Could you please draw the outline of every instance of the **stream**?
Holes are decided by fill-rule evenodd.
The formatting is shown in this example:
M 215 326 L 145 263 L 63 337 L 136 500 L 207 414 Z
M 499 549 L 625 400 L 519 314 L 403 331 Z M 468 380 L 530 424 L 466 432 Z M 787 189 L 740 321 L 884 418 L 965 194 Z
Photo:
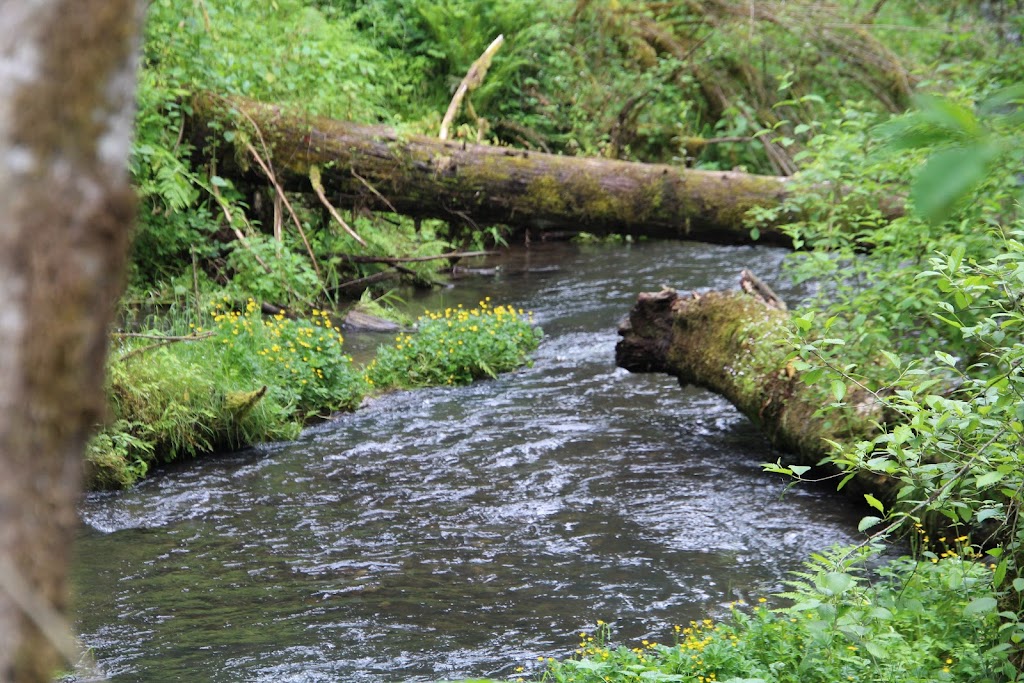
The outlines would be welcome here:
M 860 512 L 827 488 L 785 490 L 785 480 L 761 472 L 760 463 L 778 458 L 747 420 L 719 397 L 660 375 L 633 375 L 614 366 L 616 327 L 640 291 L 736 287 L 740 270 L 748 266 L 774 286 L 784 282 L 781 250 L 644 241 L 630 246 L 542 246 L 501 256 L 495 277 L 474 277 L 409 301 L 412 311 L 475 303 L 484 296 L 530 310 L 546 334 L 533 367 L 470 386 L 396 393 L 303 433 L 300 439 L 169 466 L 129 491 L 89 494 L 83 502 L 73 570 L 75 630 L 112 681 L 418 682 L 481 676 L 512 677 L 517 666 L 536 671 L 538 657 L 566 657 L 598 619 L 611 622 L 618 642 L 644 638 L 671 642 L 672 625 L 723 614 L 732 600 L 751 600 L 776 590 L 811 552 L 854 539 Z M 387 338 L 349 333 L 345 338 L 357 357 Z

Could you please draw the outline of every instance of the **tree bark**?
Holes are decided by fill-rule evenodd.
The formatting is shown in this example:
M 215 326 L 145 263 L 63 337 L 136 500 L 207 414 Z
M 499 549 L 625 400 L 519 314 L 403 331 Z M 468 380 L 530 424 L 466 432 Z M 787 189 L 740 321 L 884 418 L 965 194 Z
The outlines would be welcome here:
M 197 119 L 209 122 L 230 117 L 255 140 L 263 141 L 255 147 L 271 159 L 275 174 L 292 190 L 310 191 L 309 177 L 312 167 L 319 167 L 325 188 L 350 201 L 417 217 L 433 217 L 479 225 L 504 224 L 542 230 L 574 230 L 594 233 L 689 239 L 715 243 L 738 244 L 754 242 L 743 220 L 748 209 L 777 207 L 787 194 L 787 178 L 731 172 L 698 171 L 668 165 L 635 163 L 604 159 L 567 157 L 500 147 L 467 144 L 399 133 L 389 129 L 297 114 L 276 106 L 244 99 L 204 96 L 194 103 Z M 761 226 L 759 243 L 790 246 L 790 238 L 772 226 Z M 256 166 L 234 170 L 261 176 Z
M 62 659 L 73 655 L 74 646 L 63 618 L 69 548 L 77 523 L 75 507 L 81 484 L 81 465 L 87 434 L 105 413 L 102 389 L 108 327 L 120 289 L 135 196 L 127 183 L 127 164 L 133 119 L 137 42 L 142 7 L 138 0 L 38 0 L 0 3 L 0 214 L 6 224 L 0 234 L 0 290 L 4 296 L 0 323 L 0 681 L 48 682 Z
M 742 291 L 680 294 L 669 288 L 656 293 L 641 293 L 627 320 L 620 325 L 616 356 L 617 365 L 633 372 L 658 372 L 677 377 L 682 386 L 696 385 L 722 395 L 764 432 L 774 447 L 782 451 L 788 464 L 816 466 L 829 454 L 829 441 L 850 441 L 871 436 L 882 417 L 881 410 L 871 395 L 855 387 L 848 387 L 845 407 L 821 417 L 817 410 L 833 400 L 820 388 L 807 385 L 786 361 L 790 345 L 785 344 L 788 312 L 760 293 L 761 289 L 748 277 L 741 279 Z M 847 488 L 856 492 L 867 491 L 884 500 L 892 500 L 896 490 L 891 480 L 862 472 Z

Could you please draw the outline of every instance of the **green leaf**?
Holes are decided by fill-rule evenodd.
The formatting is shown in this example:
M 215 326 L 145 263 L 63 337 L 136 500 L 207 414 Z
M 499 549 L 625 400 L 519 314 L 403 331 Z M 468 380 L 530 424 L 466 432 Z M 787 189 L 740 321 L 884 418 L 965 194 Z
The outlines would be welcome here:
M 879 501 L 876 497 L 869 493 L 865 493 L 864 497 L 866 501 L 871 507 L 876 509 L 880 512 L 884 514 L 884 507 L 881 501 Z
M 877 525 L 882 522 L 882 518 L 874 516 L 864 516 L 858 525 L 858 531 L 862 532 Z
M 833 380 L 831 383 L 831 392 L 836 402 L 841 402 L 846 394 L 846 386 L 844 382 L 840 380 Z
M 970 138 L 979 136 L 984 134 L 984 129 L 973 111 L 949 99 L 924 95 L 916 98 L 923 118 L 947 129 L 951 133 Z
M 912 186 L 911 196 L 916 212 L 925 219 L 934 222 L 939 222 L 949 216 L 955 205 L 967 196 L 984 178 L 993 155 L 992 147 L 987 144 L 977 144 L 964 147 L 958 147 L 942 151 L 932 155 L 918 174 Z
M 1024 591 L 1024 578 L 1018 577 L 1013 580 L 1012 583 L 1013 589 L 1019 593 Z
M 850 589 L 855 583 L 855 579 L 848 574 L 837 572 L 828 572 L 823 576 L 822 587 L 826 593 L 832 595 L 838 595 L 843 593 Z
M 997 606 L 997 602 L 996 598 L 989 596 L 973 599 L 965 608 L 964 611 L 964 616 L 970 616 L 982 614 L 994 611 Z
M 899 369 L 901 366 L 901 362 L 899 357 L 895 354 L 885 350 L 880 350 L 880 352 L 888 361 L 894 368 Z
M 978 512 L 975 518 L 978 523 L 982 522 L 1001 514 L 1002 511 L 998 508 L 993 508 L 984 508 Z
M 801 379 L 805 384 L 810 385 L 814 384 L 821 378 L 825 371 L 825 368 L 821 367 L 817 367 L 801 374 Z
M 1003 557 L 997 565 L 993 573 L 992 585 L 997 587 L 1001 585 L 1005 577 L 1008 567 L 1008 563 L 1009 557 Z
M 988 488 L 1001 481 L 1005 478 L 1005 474 L 998 471 L 991 471 L 977 477 L 976 482 L 976 486 L 980 489 Z

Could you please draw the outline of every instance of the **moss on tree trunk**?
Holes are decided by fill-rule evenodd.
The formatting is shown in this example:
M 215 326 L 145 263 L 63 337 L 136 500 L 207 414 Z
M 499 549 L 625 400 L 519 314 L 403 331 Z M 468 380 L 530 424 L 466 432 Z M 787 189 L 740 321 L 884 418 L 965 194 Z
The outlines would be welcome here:
M 805 384 L 786 359 L 791 345 L 786 343 L 788 313 L 767 303 L 764 298 L 744 291 L 715 291 L 702 294 L 680 294 L 669 288 L 657 293 L 641 293 L 627 320 L 620 325 L 616 356 L 617 365 L 633 372 L 657 372 L 672 375 L 683 385 L 697 385 L 722 395 L 764 432 L 774 447 L 784 452 L 788 463 L 816 466 L 829 454 L 829 441 L 848 441 L 871 436 L 882 413 L 871 396 L 852 386 L 846 395 L 846 406 L 822 416 L 817 411 L 831 400 L 821 388 Z M 870 492 L 881 499 L 892 500 L 896 490 L 891 480 L 863 473 L 848 486 L 849 490 Z

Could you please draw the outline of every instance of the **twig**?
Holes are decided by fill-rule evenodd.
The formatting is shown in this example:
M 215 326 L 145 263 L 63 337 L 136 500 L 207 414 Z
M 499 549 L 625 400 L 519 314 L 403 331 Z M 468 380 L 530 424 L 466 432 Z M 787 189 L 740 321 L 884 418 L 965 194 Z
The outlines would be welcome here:
M 339 214 L 327 198 L 321 180 L 320 168 L 316 165 L 311 165 L 309 172 L 309 177 L 312 187 L 323 205 L 327 208 L 329 212 L 334 218 L 345 230 L 352 237 L 363 246 L 367 246 L 366 242 L 357 234 Z
M 498 35 L 484 51 L 478 59 L 474 62 L 456 90 L 441 124 L 438 139 L 447 140 L 450 127 L 466 94 L 475 89 L 482 83 L 491 64 L 492 59 L 504 41 L 503 35 Z
M 181 336 L 169 335 L 162 335 L 141 333 L 117 332 L 110 335 L 116 338 L 137 338 L 170 342 L 183 341 L 192 341 L 206 338 L 215 334 L 214 332 L 210 332 L 202 334 L 193 333 L 193 334 Z
M 214 336 L 215 332 L 209 332 L 201 335 L 193 335 L 181 337 L 139 334 L 135 333 L 115 333 L 115 337 L 128 337 L 152 339 L 159 339 L 160 341 L 143 347 L 137 348 L 119 357 L 118 361 L 123 362 L 128 360 L 133 357 L 176 342 L 195 341 L 208 338 Z
M 253 250 L 246 237 L 234 224 L 230 210 L 226 202 L 221 195 L 216 185 L 211 183 L 209 187 L 210 192 L 221 208 L 225 216 L 229 226 L 235 234 L 238 240 L 250 253 L 268 275 L 274 272 L 261 257 Z M 246 220 L 243 213 L 243 221 Z
M 388 270 L 339 284 L 333 288 L 334 291 L 372 284 L 394 278 L 400 273 L 392 270 Z
M 197 309 L 201 307 L 201 301 L 198 278 L 198 267 L 195 247 L 193 246 L 191 250 L 192 269 L 195 300 Z
M 776 294 L 771 288 L 752 272 L 748 269 L 743 269 L 741 273 L 740 285 L 742 290 L 748 294 L 755 296 L 761 299 L 767 307 L 779 310 L 786 311 L 787 306 L 783 299 Z
M 367 256 L 345 255 L 340 257 L 354 263 L 383 263 L 390 264 L 428 261 L 455 258 L 466 258 L 496 254 L 501 252 L 493 251 L 475 251 L 471 252 L 451 252 L 434 256 L 404 257 Z
M 350 171 L 354 177 L 358 180 L 374 194 L 383 204 L 389 208 L 392 213 L 398 214 L 400 213 L 389 200 L 385 197 L 365 179 L 357 173 L 354 169 L 350 169 Z
M 258 153 L 251 143 L 247 142 L 245 144 L 246 148 L 260 166 L 275 189 L 292 218 L 296 226 L 309 255 L 318 279 L 322 279 L 322 275 L 317 260 L 298 218 L 293 208 L 284 193 L 273 172 L 269 166 Z
M 878 0 L 861 19 L 862 24 L 872 24 L 874 20 L 886 2 L 888 0 Z
M 283 214 L 280 196 L 275 191 L 273 198 L 272 206 L 273 210 L 273 227 L 272 225 L 274 239 L 279 242 L 282 241 L 283 231 Z
M 212 32 L 210 19 L 204 0 L 194 0 L 194 4 L 200 8 L 203 18 L 204 26 L 207 34 L 211 34 Z

